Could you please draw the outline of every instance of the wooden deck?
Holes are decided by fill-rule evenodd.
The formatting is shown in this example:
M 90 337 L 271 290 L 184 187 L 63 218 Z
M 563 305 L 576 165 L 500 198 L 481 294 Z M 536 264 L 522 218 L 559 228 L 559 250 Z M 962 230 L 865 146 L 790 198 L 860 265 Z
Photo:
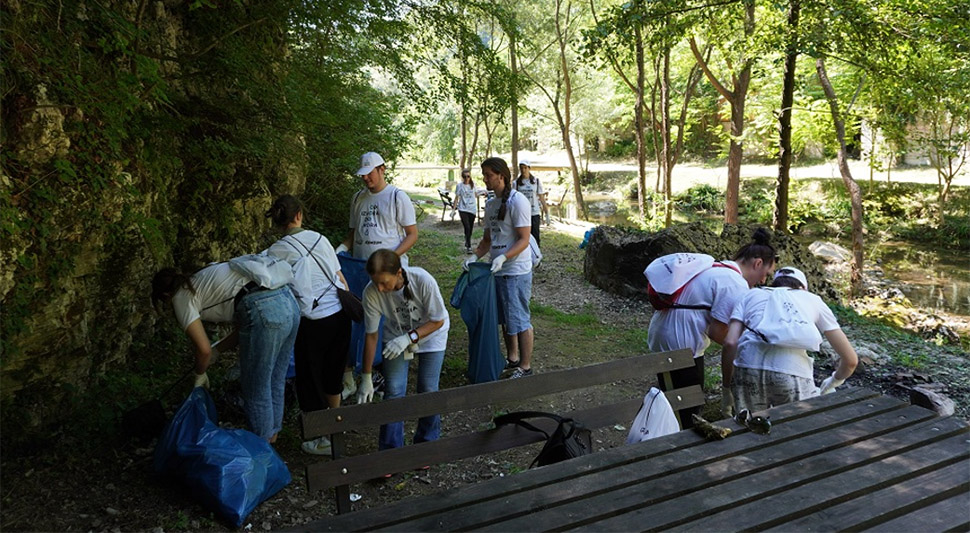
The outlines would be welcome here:
M 762 530 L 791 531 L 867 530 L 882 531 L 958 531 L 970 529 L 970 427 L 955 417 L 939 418 L 932 412 L 864 389 L 849 388 L 830 395 L 769 410 L 773 427 L 769 435 L 757 435 L 729 420 L 719 422 L 735 431 L 723 441 L 706 441 L 692 430 L 603 452 L 426 497 L 324 519 L 304 525 L 304 530 L 349 531 L 384 529 L 398 531 L 480 530 L 503 531 L 547 531 L 551 530 L 630 531 L 654 530 L 721 531 Z

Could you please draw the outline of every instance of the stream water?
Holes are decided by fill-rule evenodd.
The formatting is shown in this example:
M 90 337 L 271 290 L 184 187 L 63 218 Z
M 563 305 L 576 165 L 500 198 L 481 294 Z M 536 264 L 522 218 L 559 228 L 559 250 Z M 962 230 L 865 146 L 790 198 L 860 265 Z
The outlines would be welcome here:
M 874 248 L 867 243 L 866 260 L 881 267 L 886 280 L 896 282 L 899 288 L 915 306 L 943 311 L 970 318 L 970 250 L 946 250 L 929 248 L 917 243 L 892 241 L 875 244 Z M 613 197 L 591 195 L 587 200 L 591 207 L 590 219 L 601 224 L 612 225 L 632 225 L 628 216 L 637 209 L 635 203 L 618 207 Z M 849 247 L 849 242 L 837 242 L 842 246 Z

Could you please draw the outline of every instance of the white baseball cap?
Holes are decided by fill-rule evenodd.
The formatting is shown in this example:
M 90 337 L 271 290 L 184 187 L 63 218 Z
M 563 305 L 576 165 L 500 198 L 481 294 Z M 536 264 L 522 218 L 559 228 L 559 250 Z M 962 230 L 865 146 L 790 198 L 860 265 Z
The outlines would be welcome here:
M 808 284 L 807 279 L 803 272 L 794 267 L 787 266 L 782 268 L 777 269 L 774 275 L 774 279 L 784 276 L 793 278 L 799 281 L 802 285 L 804 289 L 808 290 Z
M 375 168 L 385 164 L 384 160 L 377 152 L 367 152 L 361 156 L 360 168 L 356 172 L 357 175 L 365 175 L 370 173 Z
M 526 166 L 531 167 L 531 163 L 528 159 L 524 159 L 519 161 L 519 166 Z

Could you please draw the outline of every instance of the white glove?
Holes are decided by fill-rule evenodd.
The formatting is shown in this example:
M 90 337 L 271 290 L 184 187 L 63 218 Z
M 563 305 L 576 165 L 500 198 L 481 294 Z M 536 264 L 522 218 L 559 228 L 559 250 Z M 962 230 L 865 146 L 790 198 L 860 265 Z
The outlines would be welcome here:
M 397 337 L 386 343 L 382 354 L 384 359 L 391 360 L 399 356 L 408 346 L 411 342 L 409 336 L 405 334 Z
M 492 260 L 491 267 L 490 271 L 494 274 L 501 270 L 503 266 L 507 259 L 507 257 L 503 254 Z
M 734 409 L 735 401 L 733 393 L 729 387 L 722 386 L 721 411 L 722 415 L 726 417 L 732 417 L 734 414 Z
M 845 380 L 835 378 L 835 372 L 833 372 L 831 376 L 823 381 L 820 387 L 820 395 L 823 395 L 835 392 L 836 388 L 844 384 Z
M 412 343 L 405 349 L 404 354 L 404 360 L 409 361 L 413 359 L 417 349 L 418 349 L 418 343 Z
M 342 252 L 348 252 L 349 254 L 349 249 L 345 244 L 341 243 L 335 250 L 335 254 L 338 254 Z
M 210 386 L 206 371 L 201 374 L 195 374 L 194 379 L 194 387 L 205 387 L 207 390 Z
M 361 382 L 358 388 L 357 395 L 357 404 L 369 403 L 373 400 L 374 392 L 372 377 L 372 373 L 361 373 Z
M 474 254 L 464 260 L 462 264 L 463 271 L 468 271 L 470 263 L 478 262 L 482 259 Z

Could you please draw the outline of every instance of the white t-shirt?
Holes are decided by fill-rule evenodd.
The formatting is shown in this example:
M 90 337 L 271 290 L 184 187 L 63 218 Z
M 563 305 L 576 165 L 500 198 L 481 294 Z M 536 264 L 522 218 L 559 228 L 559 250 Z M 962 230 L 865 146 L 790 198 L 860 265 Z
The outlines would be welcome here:
M 519 239 L 513 229 L 525 227 L 531 229 L 531 211 L 528 201 L 524 195 L 514 190 L 510 192 L 505 220 L 498 220 L 498 213 L 503 199 L 497 195 L 486 202 L 485 213 L 485 224 L 490 233 L 490 257 L 493 261 L 497 256 L 504 254 L 507 249 Z M 509 276 L 527 274 L 532 270 L 532 260 L 528 247 L 513 258 L 508 258 L 500 271 L 495 275 Z
M 304 289 L 307 293 L 304 297 L 311 301 L 318 298 L 317 307 L 306 312 L 303 316 L 310 319 L 318 319 L 330 316 L 342 310 L 336 291 L 332 286 L 331 279 L 337 287 L 345 288 L 336 273 L 340 271 L 339 263 L 332 246 L 328 239 L 315 231 L 303 230 L 283 237 L 275 242 L 267 251 L 271 255 L 284 259 L 292 265 L 300 258 L 312 253 L 312 257 L 308 257 L 311 286 Z
M 519 179 L 513 180 L 513 187 L 525 196 L 531 204 L 532 208 L 531 215 L 536 216 L 541 214 L 541 207 L 540 196 L 545 193 L 539 179 L 532 176 L 534 183 L 530 182 L 530 179 L 522 179 L 521 185 L 519 185 Z
M 738 354 L 734 362 L 735 367 L 765 370 L 787 374 L 814 380 L 813 367 L 813 360 L 804 349 L 772 346 L 766 343 L 752 331 L 745 329 L 739 340 Z M 800 308 L 811 313 L 810 318 L 821 333 L 839 329 L 839 325 L 832 311 L 819 296 L 805 290 L 791 290 L 790 295 L 792 299 L 797 300 Z M 760 324 L 769 298 L 769 292 L 765 290 L 752 290 L 742 297 L 732 312 L 731 319 L 741 321 L 746 324 Z
M 456 186 L 455 193 L 458 211 L 476 214 L 477 212 L 477 206 L 476 197 L 478 193 L 478 189 L 473 185 L 470 186 L 460 181 Z
M 685 287 L 676 303 L 686 305 L 702 305 L 711 307 L 710 311 L 699 309 L 671 309 L 654 312 L 648 328 L 648 347 L 652 352 L 656 352 L 688 348 L 692 349 L 694 357 L 701 357 L 710 342 L 707 331 L 712 318 L 728 325 L 734 305 L 749 288 L 744 278 L 732 268 L 714 267 L 699 274 Z M 733 260 L 721 262 L 737 267 Z
M 414 208 L 407 194 L 392 185 L 387 185 L 381 192 L 373 194 L 365 188 L 357 194 L 352 202 L 349 227 L 354 230 L 353 257 L 366 260 L 375 251 L 382 248 L 395 250 L 405 238 L 404 227 L 417 224 Z M 408 265 L 407 254 L 401 256 L 402 265 Z
M 247 278 L 232 270 L 227 262 L 208 265 L 191 276 L 191 282 L 195 290 L 195 293 L 185 288 L 180 288 L 174 295 L 172 301 L 177 320 L 184 329 L 197 319 L 217 323 L 231 323 L 234 319 L 234 299 L 237 293 L 249 282 Z
M 385 342 L 419 327 L 429 322 L 444 320 L 442 327 L 426 337 L 419 340 L 417 353 L 442 351 L 446 349 L 450 319 L 437 283 L 433 276 L 420 267 L 405 268 L 409 288 L 413 297 L 409 299 L 405 298 L 403 289 L 382 294 L 372 282 L 365 287 L 362 300 L 365 313 L 364 323 L 366 333 L 376 333 L 379 327 L 381 316 L 386 317 L 383 334 Z

